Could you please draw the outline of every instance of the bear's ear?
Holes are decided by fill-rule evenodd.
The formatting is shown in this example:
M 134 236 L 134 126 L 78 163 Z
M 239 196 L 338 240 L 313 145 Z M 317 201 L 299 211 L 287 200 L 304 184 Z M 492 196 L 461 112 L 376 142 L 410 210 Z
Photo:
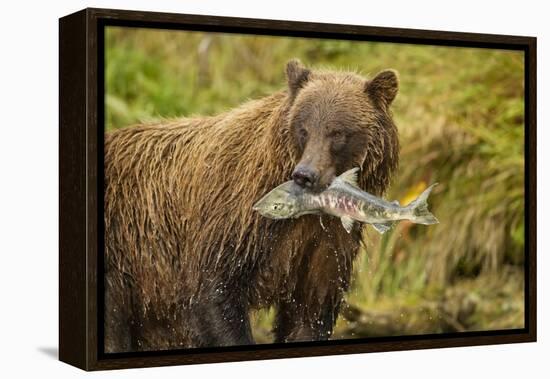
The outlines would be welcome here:
M 303 87 L 308 80 L 310 75 L 310 70 L 303 66 L 301 62 L 297 59 L 292 59 L 287 63 L 286 68 L 286 74 L 289 88 L 291 96 L 294 97 L 297 93 L 299 89 Z
M 379 73 L 371 80 L 366 83 L 365 92 L 374 100 L 381 103 L 386 106 L 389 106 L 393 101 L 397 95 L 399 84 L 397 72 L 393 70 L 384 70 Z

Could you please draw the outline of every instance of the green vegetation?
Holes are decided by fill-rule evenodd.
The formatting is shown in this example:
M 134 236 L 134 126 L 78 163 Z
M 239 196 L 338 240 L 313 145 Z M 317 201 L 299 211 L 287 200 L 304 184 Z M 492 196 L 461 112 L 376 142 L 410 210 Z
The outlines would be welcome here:
M 400 73 L 401 87 L 393 108 L 401 139 L 401 164 L 386 197 L 407 203 L 432 182 L 440 183 L 430 198 L 430 207 L 441 223 L 430 228 L 403 222 L 382 237 L 365 226 L 365 250 L 357 258 L 351 290 L 335 332 L 335 338 L 366 335 L 414 333 L 523 327 L 524 170 L 523 147 L 523 53 L 513 51 L 359 42 L 112 28 L 106 33 L 106 126 L 111 129 L 158 118 L 215 114 L 238 105 L 247 99 L 261 97 L 285 86 L 284 65 L 290 58 L 297 57 L 307 65 L 357 71 L 367 76 L 386 68 L 394 68 Z M 273 311 L 256 314 L 256 335 L 259 340 L 269 341 L 269 328 Z

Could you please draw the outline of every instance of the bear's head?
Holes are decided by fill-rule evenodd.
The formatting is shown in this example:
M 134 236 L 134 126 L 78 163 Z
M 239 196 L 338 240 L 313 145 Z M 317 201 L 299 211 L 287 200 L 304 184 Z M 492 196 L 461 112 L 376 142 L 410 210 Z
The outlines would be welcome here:
M 354 167 L 360 167 L 363 187 L 367 190 L 376 193 L 382 192 L 389 182 L 390 175 L 397 165 L 399 146 L 397 132 L 389 109 L 398 91 L 398 79 L 395 71 L 389 70 L 382 71 L 373 78 L 368 80 L 355 73 L 316 70 L 311 70 L 305 67 L 297 60 L 291 60 L 287 65 L 288 94 L 290 105 L 288 123 L 297 163 L 292 174 L 293 180 L 301 186 L 320 192 L 330 184 L 334 176 Z

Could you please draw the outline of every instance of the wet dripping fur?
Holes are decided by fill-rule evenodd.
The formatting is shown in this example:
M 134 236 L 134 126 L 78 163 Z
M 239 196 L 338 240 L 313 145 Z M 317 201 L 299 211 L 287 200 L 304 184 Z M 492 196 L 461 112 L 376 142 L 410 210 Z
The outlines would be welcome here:
M 390 106 L 397 92 L 397 79 L 393 71 L 384 71 L 370 80 L 353 73 L 310 69 L 293 59 L 287 66 L 287 86 L 283 90 L 216 116 L 185 118 L 129 127 L 105 135 L 105 352 L 113 352 L 253 344 L 248 312 L 254 309 L 275 306 L 274 338 L 276 342 L 322 340 L 330 337 L 345 292 L 348 288 L 353 262 L 360 244 L 361 230 L 357 225 L 351 234 L 345 233 L 337 219 L 324 217 L 322 227 L 318 216 L 309 215 L 295 220 L 276 221 L 265 219 L 251 209 L 253 204 L 266 192 L 290 178 L 298 164 L 307 164 L 318 169 L 320 185 L 349 168 L 360 166 L 359 184 L 362 189 L 377 195 L 383 194 L 397 165 L 399 149 L 397 131 L 391 116 Z

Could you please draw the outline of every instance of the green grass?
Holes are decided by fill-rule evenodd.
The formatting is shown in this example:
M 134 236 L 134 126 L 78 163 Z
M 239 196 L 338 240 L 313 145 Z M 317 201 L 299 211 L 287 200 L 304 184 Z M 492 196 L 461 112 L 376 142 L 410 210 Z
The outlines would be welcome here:
M 449 288 L 465 288 L 476 293 L 483 305 L 472 318 L 471 329 L 508 327 L 515 323 L 522 327 L 523 308 L 513 306 L 500 313 L 501 297 L 495 298 L 486 288 L 502 289 L 505 298 L 514 304 L 521 303 L 524 236 L 523 79 L 523 53 L 514 51 L 290 38 L 198 33 L 109 27 L 106 36 L 106 126 L 109 130 L 148 120 L 183 116 L 215 114 L 236 106 L 249 99 L 264 96 L 285 86 L 284 67 L 288 60 L 295 57 L 310 66 L 357 71 L 365 75 L 372 75 L 383 69 L 394 68 L 400 73 L 400 91 L 393 108 L 402 146 L 400 167 L 387 194 L 388 198 L 408 202 L 432 182 L 440 182 L 429 199 L 431 209 L 440 221 L 439 225 L 427 227 L 402 222 L 382 238 L 366 226 L 365 235 L 366 251 L 362 251 L 356 263 L 352 289 L 347 297 L 348 303 L 362 310 L 408 306 L 421 308 L 423 302 L 444 298 Z M 266 329 L 274 312 L 263 312 L 257 323 L 259 329 Z

